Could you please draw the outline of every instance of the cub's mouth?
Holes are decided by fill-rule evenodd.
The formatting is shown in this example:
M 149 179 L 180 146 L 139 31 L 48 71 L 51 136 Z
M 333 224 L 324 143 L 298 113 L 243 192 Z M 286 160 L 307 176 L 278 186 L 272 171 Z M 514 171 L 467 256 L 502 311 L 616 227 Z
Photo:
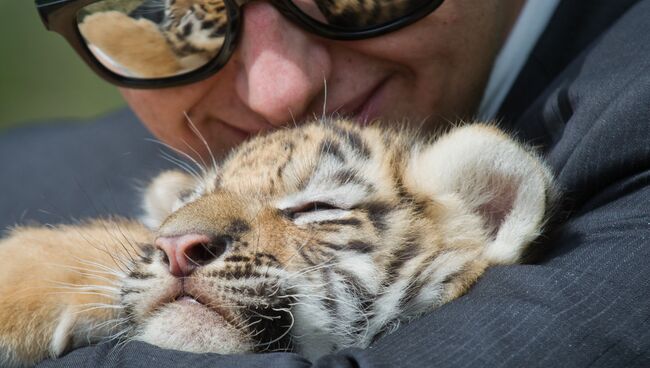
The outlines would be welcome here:
M 281 304 L 269 305 L 246 305 L 235 300 L 222 300 L 199 293 L 190 293 L 183 291 L 161 304 L 161 308 L 167 305 L 177 307 L 176 312 L 194 316 L 198 313 L 205 318 L 209 315 L 214 317 L 210 323 L 206 323 L 206 329 L 210 329 L 213 322 L 222 320 L 227 326 L 240 332 L 241 336 L 246 336 L 250 338 L 253 352 L 293 351 L 293 341 L 290 333 L 294 322 L 293 316 L 290 309 L 291 305 L 290 301 Z
M 182 305 L 187 305 L 197 307 L 202 307 L 214 313 L 223 319 L 227 323 L 232 326 L 238 326 L 239 320 L 230 310 L 228 307 L 224 307 L 225 303 L 214 300 L 201 295 L 196 295 L 183 292 L 177 295 L 166 303 L 178 303 Z

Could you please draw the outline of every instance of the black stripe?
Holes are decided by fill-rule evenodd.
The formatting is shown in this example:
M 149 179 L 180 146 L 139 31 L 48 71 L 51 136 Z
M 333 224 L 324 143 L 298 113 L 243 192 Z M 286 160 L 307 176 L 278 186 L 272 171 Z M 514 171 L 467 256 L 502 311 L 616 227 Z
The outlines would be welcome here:
M 147 279 L 152 278 L 155 276 L 153 274 L 139 271 L 135 270 L 137 271 L 132 271 L 128 276 L 129 278 L 140 279 Z
M 361 301 L 360 304 L 360 318 L 356 320 L 352 323 L 354 330 L 358 333 L 367 333 L 367 325 L 371 316 L 374 314 L 375 303 L 377 296 L 369 294 L 368 298 Z
M 327 155 L 332 157 L 341 162 L 346 162 L 346 158 L 341 149 L 340 145 L 336 142 L 330 139 L 326 139 L 321 142 L 319 149 L 321 155 Z
M 386 202 L 378 201 L 363 203 L 359 208 L 365 210 L 369 219 L 374 226 L 378 230 L 379 234 L 383 232 L 388 228 L 386 218 L 392 211 L 392 208 L 390 204 Z
M 130 294 L 138 294 L 142 292 L 142 290 L 133 288 L 123 287 L 122 289 L 121 287 L 120 294 L 123 296 Z
M 212 38 L 223 37 L 225 34 L 227 30 L 227 23 L 220 23 L 216 29 L 211 33 L 209 37 Z
M 362 223 L 359 219 L 354 218 L 351 218 L 347 219 L 343 219 L 327 220 L 321 221 L 316 223 L 320 225 L 337 225 L 350 226 L 359 227 L 363 224 Z
M 392 257 L 387 267 L 386 276 L 383 284 L 386 286 L 392 284 L 399 275 L 399 272 L 405 263 L 420 254 L 420 247 L 415 239 L 409 239 L 398 249 L 394 252 Z
M 187 23 L 182 29 L 182 34 L 183 38 L 185 38 L 189 36 L 193 30 L 192 23 Z
M 355 240 L 348 243 L 348 249 L 349 249 L 362 253 L 368 253 L 372 252 L 375 248 L 372 244 L 367 243 L 360 240 Z
M 357 132 L 346 129 L 336 125 L 332 125 L 331 127 L 337 135 L 345 140 L 352 150 L 358 153 L 365 159 L 369 159 L 371 156 L 371 152 L 361 136 Z
M 203 50 L 201 50 L 188 43 L 185 43 L 180 49 L 176 48 L 177 52 L 183 55 L 187 55 L 192 54 L 199 53 Z
M 135 315 L 134 310 L 134 306 L 130 304 L 126 305 L 124 305 L 123 312 L 124 314 L 130 322 L 131 323 L 135 322 L 133 320 L 133 319 Z
M 241 321 L 247 321 L 248 325 L 248 331 L 242 331 L 243 335 L 248 335 L 255 340 L 254 348 L 254 352 L 265 352 L 288 351 L 292 350 L 293 343 L 291 334 L 286 332 L 291 325 L 292 319 L 289 311 L 291 307 L 292 300 L 285 298 L 282 302 L 271 306 L 250 306 L 242 310 Z M 269 318 L 263 318 L 259 316 L 265 316 Z
M 226 285 L 221 287 L 224 292 L 237 296 L 256 297 L 265 296 L 264 292 L 266 289 L 263 284 L 252 286 L 232 286 Z
M 361 303 L 365 302 L 369 300 L 374 299 L 375 296 L 371 294 L 365 286 L 359 279 L 357 276 L 345 270 L 340 269 L 336 269 L 335 272 L 337 274 L 344 280 L 346 288 L 353 295 L 354 299 L 359 301 Z
M 322 300 L 323 304 L 325 308 L 328 312 L 333 320 L 336 320 L 338 309 L 335 296 L 333 289 L 333 283 L 331 275 L 331 271 L 330 267 L 326 267 L 320 269 L 323 280 L 323 284 L 325 289 L 326 298 Z
M 341 245 L 323 241 L 319 241 L 318 244 L 326 247 L 336 251 L 340 251 L 341 250 L 345 248 Z
M 217 270 L 213 271 L 207 274 L 207 277 L 217 278 L 225 280 L 230 280 L 246 278 L 258 278 L 262 276 L 260 273 L 249 270 L 249 272 L 246 272 L 240 268 L 233 270 L 229 268 L 225 268 L 227 269 Z
M 440 250 L 428 255 L 421 263 L 413 274 L 412 274 L 407 287 L 404 291 L 402 297 L 400 298 L 399 305 L 400 310 L 405 309 L 412 300 L 419 295 L 422 289 L 430 283 L 430 275 L 426 275 L 424 274 L 426 270 L 435 260 L 442 255 L 451 252 L 448 250 Z M 449 275 L 446 277 L 454 277 L 458 275 L 458 272 L 462 272 L 463 268 L 460 270 Z M 449 282 L 445 279 L 442 283 Z
M 350 183 L 354 184 L 358 184 L 363 186 L 370 185 L 366 181 L 362 179 L 358 176 L 356 171 L 352 169 L 346 169 L 335 172 L 333 179 L 340 185 L 350 184 Z
M 398 305 L 399 305 L 398 310 L 403 311 L 407 308 L 409 303 L 419 295 L 422 289 L 426 284 L 425 280 L 421 279 L 419 273 L 415 273 L 411 278 L 407 286 L 399 300 Z
M 226 228 L 226 233 L 232 235 L 240 235 L 242 234 L 250 231 L 250 225 L 244 220 L 240 218 L 237 218 L 232 220 Z
M 250 258 L 245 256 L 239 255 L 233 255 L 224 259 L 224 262 L 250 262 L 251 260 Z
M 151 264 L 153 261 L 153 256 L 156 248 L 155 248 L 150 244 L 142 243 L 138 243 L 140 244 L 137 244 L 141 251 L 139 261 L 144 264 Z
M 445 276 L 445 278 L 440 282 L 443 284 L 449 284 L 460 276 L 466 273 L 467 273 L 467 264 L 464 264 L 461 268 Z
M 318 243 L 318 244 L 333 250 L 335 251 L 352 250 L 363 253 L 368 253 L 372 252 L 375 248 L 372 244 L 367 243 L 360 240 L 355 240 L 346 244 L 336 244 L 328 242 L 324 242 L 322 241 Z
M 280 263 L 277 258 L 273 255 L 268 253 L 256 253 L 252 256 L 254 256 L 254 260 L 253 261 L 256 266 L 262 266 L 260 265 L 270 266 L 281 267 Z
M 345 169 L 336 172 L 332 179 L 338 184 L 342 186 L 348 184 L 353 184 L 358 185 L 363 187 L 366 192 L 366 194 L 370 194 L 376 191 L 373 185 L 359 176 L 356 170 L 350 169 Z
M 372 314 L 372 310 L 374 307 L 374 302 L 377 298 L 377 296 L 370 292 L 357 276 L 347 271 L 340 269 L 336 269 L 335 272 L 344 280 L 347 291 L 353 296 L 354 303 L 358 305 L 359 313 L 359 318 L 352 322 L 353 333 L 365 333 L 367 328 L 368 316 Z
M 298 250 L 298 252 L 309 266 L 315 266 L 317 263 L 313 261 L 309 255 L 306 252 L 304 248 L 305 247 L 299 247 Z
M 204 30 L 214 27 L 216 24 L 214 21 L 210 20 L 206 20 L 201 23 L 201 29 Z
M 282 177 L 284 170 L 291 160 L 290 158 L 293 156 L 293 153 L 295 146 L 292 142 L 283 142 L 283 147 L 286 152 L 286 157 L 288 157 L 288 159 L 280 165 L 278 167 L 276 172 L 276 176 L 279 178 L 283 178 Z
M 413 208 L 418 213 L 424 212 L 430 200 L 429 198 L 417 197 L 407 190 L 403 182 L 403 172 L 402 170 L 409 157 L 409 152 L 402 150 L 395 150 L 393 156 L 390 158 L 391 162 L 390 167 L 393 167 L 392 175 L 394 183 L 395 189 L 402 202 Z

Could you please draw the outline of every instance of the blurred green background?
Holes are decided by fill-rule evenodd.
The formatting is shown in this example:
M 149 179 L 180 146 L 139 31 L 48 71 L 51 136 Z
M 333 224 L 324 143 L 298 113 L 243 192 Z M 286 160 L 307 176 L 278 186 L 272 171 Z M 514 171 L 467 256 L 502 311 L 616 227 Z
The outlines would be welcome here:
M 99 78 L 88 68 L 67 44 L 63 38 L 52 32 L 47 32 L 41 22 L 32 0 L 0 0 L 0 131 L 10 127 L 31 122 L 53 120 L 59 118 L 89 118 L 125 105 L 116 89 Z

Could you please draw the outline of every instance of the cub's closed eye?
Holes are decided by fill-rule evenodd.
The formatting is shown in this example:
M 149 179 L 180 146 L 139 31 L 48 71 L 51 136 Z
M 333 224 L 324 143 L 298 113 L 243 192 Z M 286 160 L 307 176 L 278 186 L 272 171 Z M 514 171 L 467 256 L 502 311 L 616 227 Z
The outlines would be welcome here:
M 288 208 L 283 211 L 287 217 L 294 219 L 304 214 L 316 212 L 320 211 L 333 210 L 341 210 L 341 208 L 326 202 L 308 202 L 294 207 Z

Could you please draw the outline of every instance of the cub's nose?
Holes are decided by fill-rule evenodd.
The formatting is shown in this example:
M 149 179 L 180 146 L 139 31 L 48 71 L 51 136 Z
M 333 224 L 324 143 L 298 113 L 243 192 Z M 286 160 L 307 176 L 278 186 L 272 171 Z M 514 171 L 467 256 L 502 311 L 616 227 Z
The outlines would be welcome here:
M 196 268 L 206 265 L 221 256 L 225 251 L 231 240 L 228 236 L 212 237 L 200 234 L 185 234 L 185 235 L 169 237 L 158 237 L 154 244 L 166 254 L 165 261 L 169 266 L 170 273 L 177 277 L 189 276 Z

